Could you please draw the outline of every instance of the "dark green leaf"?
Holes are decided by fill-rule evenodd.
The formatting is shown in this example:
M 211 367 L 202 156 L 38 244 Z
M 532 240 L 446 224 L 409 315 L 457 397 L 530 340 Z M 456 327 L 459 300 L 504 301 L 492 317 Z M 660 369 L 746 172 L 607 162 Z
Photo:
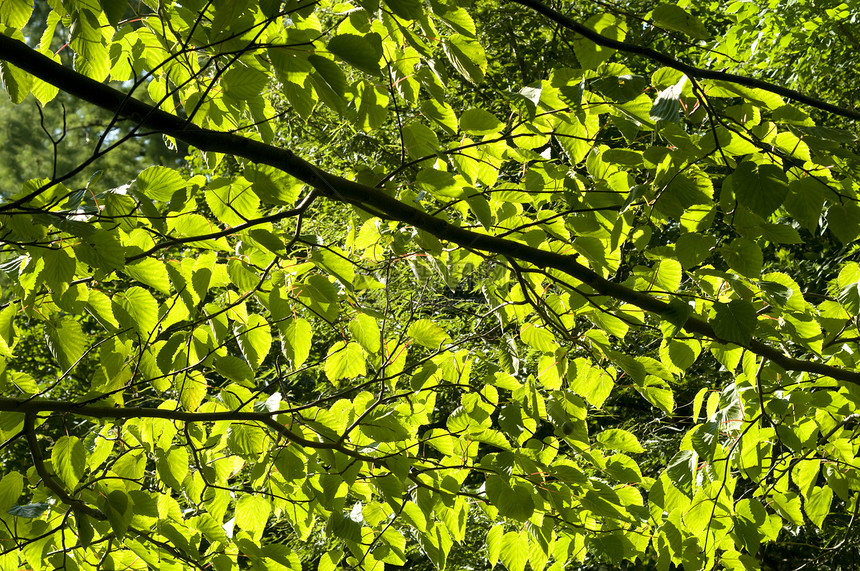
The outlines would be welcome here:
M 787 178 L 780 168 L 772 164 L 758 164 L 748 161 L 744 161 L 737 167 L 732 175 L 732 185 L 738 202 L 760 216 L 766 219 L 778 208 L 782 205 L 788 194 Z
M 695 17 L 679 6 L 674 4 L 663 4 L 653 9 L 652 17 L 656 25 L 669 30 L 681 32 L 696 39 L 702 40 L 706 40 L 710 39 L 710 35 L 704 25 Z
M 32 504 L 14 506 L 6 512 L 14 516 L 26 518 L 37 518 L 51 507 L 49 503 L 36 503 Z
M 733 239 L 731 243 L 723 246 L 721 250 L 724 258 L 729 266 L 743 276 L 753 279 L 760 277 L 763 264 L 763 255 L 761 250 L 755 242 L 746 238 L 741 237 Z
M 368 35 L 343 34 L 331 38 L 328 43 L 328 50 L 342 59 L 363 71 L 376 75 L 380 74 L 379 61 L 382 56 L 382 47 L 380 35 L 373 33 Z
M 756 328 L 757 318 L 755 310 L 750 303 L 742 300 L 733 300 L 728 303 L 714 302 L 715 315 L 710 321 L 716 335 L 724 340 L 744 346 L 748 344 Z

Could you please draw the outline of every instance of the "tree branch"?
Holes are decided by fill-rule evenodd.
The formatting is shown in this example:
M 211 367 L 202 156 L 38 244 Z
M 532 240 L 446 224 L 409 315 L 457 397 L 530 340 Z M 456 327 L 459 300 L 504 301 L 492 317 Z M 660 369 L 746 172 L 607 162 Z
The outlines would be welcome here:
M 402 222 L 463 247 L 515 258 L 542 268 L 552 268 L 567 274 L 589 286 L 598 293 L 635 306 L 650 313 L 663 316 L 669 309 L 669 303 L 604 278 L 571 256 L 543 250 L 513 241 L 467 230 L 403 203 L 381 190 L 327 173 L 292 152 L 233 134 L 204 129 L 190 124 L 185 120 L 127 96 L 120 91 L 95 81 L 53 61 L 15 39 L 0 34 L 0 58 L 13 64 L 75 97 L 138 122 L 143 127 L 166 134 L 202 150 L 229 154 L 274 167 L 306 183 L 328 198 L 380 213 L 387 218 Z M 787 370 L 823 375 L 860 385 L 860 372 L 790 357 L 760 341 L 752 340 L 745 348 Z M 723 343 L 706 320 L 691 316 L 682 327 L 687 331 Z M 0 212 L 8 212 L 26 203 L 38 194 L 32 193 L 0 207 Z M 699 77 L 739 78 L 746 86 L 758 81 L 715 72 L 703 73 Z M 583 35 L 587 32 L 611 47 L 625 47 L 629 45 L 604 38 L 583 27 Z M 577 26 L 577 32 L 581 26 L 533 0 L 512 0 L 524 4 L 533 3 Z M 654 52 L 662 58 L 683 65 L 693 74 L 698 70 Z M 240 420 L 235 416 L 218 420 Z M 629 46 L 639 51 L 645 48 Z
M 294 432 L 279 422 L 274 416 L 281 414 L 288 414 L 290 410 L 281 410 L 273 412 L 229 411 L 213 412 L 194 412 L 144 407 L 123 407 L 87 405 L 64 401 L 21 398 L 0 397 L 0 412 L 25 413 L 25 426 L 24 430 L 37 470 L 45 481 L 48 488 L 55 492 L 65 503 L 76 506 L 80 503 L 75 500 L 51 478 L 44 466 L 40 449 L 36 443 L 34 427 L 36 413 L 42 412 L 64 413 L 101 419 L 157 418 L 176 421 L 189 422 L 242 421 L 260 422 L 288 440 L 305 447 L 317 449 L 336 450 L 356 459 L 375 464 L 379 459 L 358 452 L 341 443 L 310 440 Z M 44 470 L 40 471 L 40 465 Z
M 650 48 L 615 40 L 600 34 L 548 6 L 539 0 L 509 0 L 513 2 L 529 8 L 549 18 L 562 26 L 583 36 L 598 45 L 641 56 L 662 65 L 675 69 L 695 78 L 720 80 L 748 87 L 761 89 L 836 115 L 852 119 L 860 119 L 860 112 L 832 104 L 791 89 L 762 80 L 725 72 L 699 68 L 676 59 Z
M 35 469 L 46 487 L 52 491 L 61 501 L 71 507 L 99 520 L 105 520 L 106 516 L 100 511 L 91 507 L 85 503 L 72 497 L 53 477 L 48 471 L 44 463 L 43 455 L 37 440 L 35 425 L 37 410 L 27 410 L 24 423 L 24 431 Z

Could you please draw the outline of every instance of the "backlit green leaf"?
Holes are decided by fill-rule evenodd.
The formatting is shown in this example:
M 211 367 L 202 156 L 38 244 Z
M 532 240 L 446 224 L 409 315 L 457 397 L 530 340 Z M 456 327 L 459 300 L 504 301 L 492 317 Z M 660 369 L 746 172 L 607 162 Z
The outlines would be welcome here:
M 164 202 L 169 202 L 177 191 L 185 188 L 186 182 L 180 174 L 174 170 L 160 166 L 154 166 L 148 168 L 139 174 L 136 180 L 136 186 L 138 191 L 149 198 Z
M 338 385 L 340 380 L 345 379 L 350 379 L 366 375 L 366 356 L 364 351 L 358 343 L 346 343 L 339 341 L 332 346 L 329 351 L 325 361 L 325 373 L 327 377 L 333 384 Z
M 475 108 L 465 111 L 460 118 L 460 128 L 465 132 L 474 135 L 490 135 L 498 132 L 505 126 L 494 115 L 479 108 Z
M 263 317 L 257 314 L 249 315 L 247 323 L 239 325 L 236 329 L 236 337 L 240 348 L 246 360 L 252 369 L 256 370 L 261 364 L 270 351 L 272 340 L 270 324 Z
M 447 333 L 438 325 L 430 320 L 424 319 L 413 322 L 409 327 L 407 333 L 417 343 L 431 349 L 437 349 L 449 339 Z
M 51 462 L 57 474 L 68 489 L 73 490 L 83 475 L 86 467 L 86 451 L 79 439 L 75 437 L 63 436 L 57 441 L 52 449 L 51 456 Z
M 237 501 L 235 514 L 236 524 L 241 528 L 250 532 L 252 536 L 259 537 L 265 527 L 272 509 L 271 504 L 265 497 L 245 494 Z
M 478 42 L 459 34 L 455 34 L 446 39 L 443 45 L 445 53 L 453 66 L 461 75 L 474 84 L 482 83 L 488 63 L 484 49 Z
M 79 322 L 69 317 L 63 317 L 55 323 L 46 323 L 46 338 L 49 349 L 59 365 L 65 371 L 72 367 L 84 354 L 87 348 L 86 337 Z
M 298 368 L 302 366 L 308 357 L 311 347 L 311 342 L 313 335 L 312 329 L 309 323 L 304 319 L 299 317 L 279 324 L 283 349 L 285 354 L 292 362 L 294 367 Z
M 628 431 L 621 429 L 609 429 L 599 433 L 595 437 L 600 444 L 607 448 L 624 452 L 640 453 L 645 450 L 641 445 L 635 435 Z

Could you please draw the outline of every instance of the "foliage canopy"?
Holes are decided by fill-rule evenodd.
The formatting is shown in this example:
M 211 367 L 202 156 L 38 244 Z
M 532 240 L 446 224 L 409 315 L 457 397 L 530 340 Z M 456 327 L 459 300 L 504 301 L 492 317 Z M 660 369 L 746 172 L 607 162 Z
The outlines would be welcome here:
M 7 454 L 0 477 L 0 569 L 362 569 L 496 566 L 518 571 L 607 562 L 665 569 L 759 569 L 770 543 L 798 535 L 821 549 L 805 556 L 837 559 L 855 546 L 849 533 L 860 502 L 857 429 L 860 412 L 860 265 L 855 261 L 860 227 L 860 168 L 850 79 L 808 94 L 822 57 L 834 77 L 853 77 L 843 39 L 860 37 L 857 13 L 836 2 L 667 4 L 464 0 L 324 0 L 54 1 L 4 0 L 0 4 L 0 77 L 13 104 L 38 106 L 30 132 L 45 133 L 54 161 L 3 191 L 0 208 L 3 284 L 0 320 L 0 441 Z M 66 125 L 40 108 L 65 97 L 89 117 L 91 104 L 109 117 L 92 138 L 63 147 Z M 190 151 L 185 165 L 147 165 L 126 180 L 113 156 L 142 161 L 140 138 L 153 135 Z M 82 181 L 77 175 L 100 165 L 111 172 Z

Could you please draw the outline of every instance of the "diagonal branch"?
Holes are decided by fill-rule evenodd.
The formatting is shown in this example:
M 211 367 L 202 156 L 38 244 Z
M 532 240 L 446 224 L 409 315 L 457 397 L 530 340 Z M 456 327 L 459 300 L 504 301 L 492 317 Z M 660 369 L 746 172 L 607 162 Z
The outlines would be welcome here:
M 45 486 L 53 492 L 64 503 L 71 507 L 99 520 L 106 520 L 106 515 L 81 501 L 72 497 L 53 477 L 47 470 L 42 452 L 37 440 L 35 427 L 37 412 L 33 410 L 28 410 L 25 415 L 24 426 L 24 432 L 36 472 L 42 479 Z
M 548 6 L 539 0 L 509 0 L 513 2 L 529 8 L 543 15 L 564 27 L 583 36 L 598 45 L 641 56 L 662 65 L 675 69 L 695 78 L 720 80 L 748 87 L 761 89 L 836 115 L 852 119 L 860 119 L 860 112 L 832 104 L 791 89 L 758 79 L 725 72 L 695 67 L 656 50 L 642 46 L 612 39 L 602 35 Z
M 233 134 L 200 128 L 179 117 L 155 108 L 141 101 L 129 98 L 122 92 L 86 77 L 42 55 L 21 42 L 0 34 L 0 58 L 9 62 L 73 96 L 137 122 L 141 126 L 173 137 L 202 150 L 229 154 L 274 167 L 302 181 L 330 199 L 349 204 L 407 224 L 462 247 L 514 258 L 541 268 L 556 269 L 582 282 L 600 294 L 631 304 L 647 312 L 662 316 L 669 312 L 669 303 L 609 280 L 577 261 L 575 256 L 546 251 L 517 242 L 464 229 L 399 201 L 382 190 L 348 180 L 323 171 L 289 150 L 279 148 Z M 760 341 L 752 340 L 745 348 L 787 370 L 828 376 L 838 380 L 860 384 L 860 372 L 813 361 L 793 358 Z M 683 326 L 686 331 L 723 343 L 728 342 L 719 337 L 706 320 L 692 315 Z M 0 207 L 0 214 L 13 211 L 35 197 L 28 195 Z M 519 2 L 530 2 L 534 0 L 513 0 Z

